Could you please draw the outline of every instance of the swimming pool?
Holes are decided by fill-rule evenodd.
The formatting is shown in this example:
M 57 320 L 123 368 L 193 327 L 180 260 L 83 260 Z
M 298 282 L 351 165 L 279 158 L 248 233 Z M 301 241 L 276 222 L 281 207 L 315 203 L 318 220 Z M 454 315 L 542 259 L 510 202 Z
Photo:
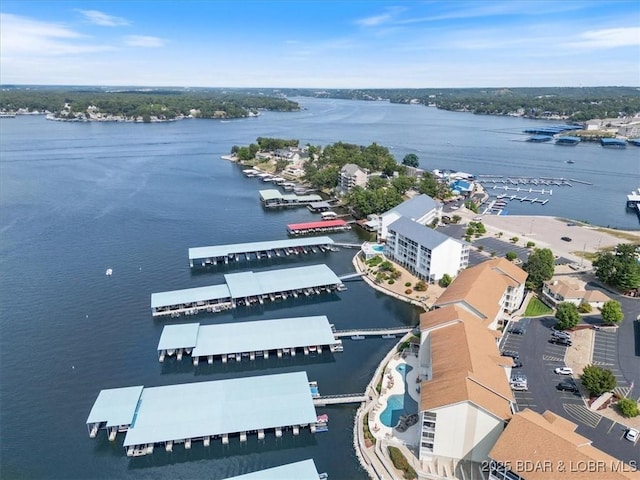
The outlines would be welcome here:
M 408 372 L 412 370 L 412 366 L 405 364 L 399 364 L 396 368 L 403 378 L 405 384 L 403 394 L 391 395 L 387 400 L 387 405 L 385 409 L 380 415 L 380 420 L 383 425 L 393 428 L 397 425 L 401 415 L 407 415 L 418 412 L 418 404 L 409 394 L 409 386 L 407 383 L 406 376 Z
M 376 244 L 371 246 L 371 249 L 377 252 L 382 253 L 384 252 L 384 245 L 378 244 Z

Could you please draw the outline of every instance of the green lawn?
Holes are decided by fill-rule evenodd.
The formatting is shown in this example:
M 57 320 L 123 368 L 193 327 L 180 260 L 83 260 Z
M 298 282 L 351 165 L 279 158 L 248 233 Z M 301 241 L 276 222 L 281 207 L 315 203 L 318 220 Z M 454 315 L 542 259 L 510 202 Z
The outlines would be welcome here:
M 524 316 L 531 317 L 536 316 L 547 315 L 551 313 L 552 309 L 546 305 L 540 300 L 536 297 L 532 297 L 527 306 L 525 311 Z

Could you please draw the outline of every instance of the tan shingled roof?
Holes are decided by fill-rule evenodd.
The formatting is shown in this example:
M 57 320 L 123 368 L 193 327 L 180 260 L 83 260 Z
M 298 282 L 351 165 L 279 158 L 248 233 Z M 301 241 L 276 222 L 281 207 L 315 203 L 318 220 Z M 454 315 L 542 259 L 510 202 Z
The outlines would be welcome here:
M 583 298 L 586 292 L 573 283 L 566 282 L 562 280 L 556 280 L 558 281 L 547 282 L 547 286 L 549 290 L 555 295 L 559 295 L 566 299 L 568 298 L 581 299 Z
M 503 420 L 511 417 L 510 403 L 513 397 L 506 374 L 502 365 L 510 365 L 513 360 L 499 356 L 495 334 L 474 316 L 462 308 L 455 306 L 447 306 L 421 315 L 421 330 L 430 330 L 432 369 L 432 379 L 421 382 L 421 411 L 430 410 L 468 400 Z
M 436 307 L 452 304 L 462 304 L 477 312 L 488 321 L 492 321 L 498 314 L 500 310 L 499 302 L 507 287 L 524 283 L 528 274 L 508 260 L 500 258 L 486 261 L 476 266 L 467 269 L 461 272 L 435 303 Z
M 584 297 L 584 301 L 589 302 L 606 302 L 610 300 L 610 297 L 598 290 L 590 290 L 588 291 L 587 291 Z
M 528 408 L 514 415 L 489 454 L 490 458 L 507 466 L 514 472 L 529 480 L 555 480 L 560 478 L 574 480 L 609 480 L 638 479 L 637 471 L 633 472 L 630 466 L 626 464 L 626 472 L 619 472 L 625 469 L 621 461 L 592 446 L 591 441 L 575 432 L 577 425 L 549 411 L 541 415 Z

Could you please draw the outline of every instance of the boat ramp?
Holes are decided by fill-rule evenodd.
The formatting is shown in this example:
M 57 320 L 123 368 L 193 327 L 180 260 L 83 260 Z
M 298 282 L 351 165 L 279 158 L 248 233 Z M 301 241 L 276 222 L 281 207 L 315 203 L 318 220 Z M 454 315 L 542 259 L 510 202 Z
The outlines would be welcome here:
M 223 264 L 227 265 L 231 262 L 249 261 L 255 259 L 269 259 L 288 256 L 332 251 L 335 247 L 332 239 L 323 235 L 323 237 L 280 240 L 201 247 L 188 248 L 190 267 L 216 265 Z
M 176 325 L 168 325 L 164 327 L 157 347 L 160 363 L 167 357 L 176 356 L 177 360 L 181 360 L 183 355 L 190 355 L 194 366 L 198 365 L 201 359 L 212 365 L 215 359 L 224 363 L 230 361 L 255 360 L 257 357 L 267 359 L 272 355 L 278 358 L 285 356 L 296 356 L 297 352 L 306 355 L 328 351 L 335 352 L 342 351 L 342 342 L 336 337 L 326 316 L 310 316 L 258 321 L 212 325 L 201 325 L 197 323 Z
M 225 274 L 225 284 L 155 293 L 151 295 L 152 316 L 169 316 L 192 315 L 203 311 L 217 312 L 242 306 L 248 306 L 278 300 L 346 290 L 345 286 L 335 273 L 325 264 L 257 272 L 245 272 Z
M 175 444 L 183 443 L 186 450 L 190 449 L 193 441 L 202 441 L 207 448 L 212 440 L 218 440 L 223 444 L 228 444 L 230 436 L 238 436 L 241 442 L 247 442 L 247 435 L 254 434 L 260 441 L 272 432 L 276 438 L 282 437 L 284 431 L 291 430 L 294 435 L 298 435 L 301 429 L 307 428 L 315 434 L 317 416 L 312 397 L 311 384 L 305 372 L 288 373 L 154 387 L 147 388 L 140 386 L 101 390 L 86 421 L 89 437 L 95 438 L 99 430 L 106 430 L 110 440 L 114 441 L 118 432 L 126 433 L 123 444 L 127 455 L 131 457 L 152 454 L 156 445 L 162 445 L 167 452 L 171 452 Z

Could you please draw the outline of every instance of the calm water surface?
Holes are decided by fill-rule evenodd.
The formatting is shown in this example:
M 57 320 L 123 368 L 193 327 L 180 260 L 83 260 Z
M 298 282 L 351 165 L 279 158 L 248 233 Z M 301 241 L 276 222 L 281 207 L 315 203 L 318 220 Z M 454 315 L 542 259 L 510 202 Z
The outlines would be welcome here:
M 594 144 L 567 148 L 524 143 L 521 130 L 538 122 L 504 117 L 481 117 L 416 106 L 328 100 L 300 99 L 306 109 L 298 113 L 266 113 L 258 118 L 226 122 L 199 120 L 150 125 L 57 123 L 31 116 L 0 120 L 0 210 L 0 471 L 2 478 L 221 478 L 308 458 L 333 478 L 366 478 L 353 453 L 351 433 L 355 409 L 351 407 L 318 408 L 331 417 L 329 433 L 271 438 L 262 444 L 252 437 L 247 444 L 201 446 L 198 442 L 188 453 L 180 446 L 170 455 L 159 449 L 151 456 L 132 460 L 123 455 L 122 438 L 110 444 L 103 433 L 91 440 L 84 423 L 100 389 L 136 385 L 150 386 L 305 370 L 325 394 L 361 391 L 394 341 L 379 339 L 345 343 L 345 352 L 316 358 L 272 359 L 250 363 L 192 367 L 189 362 L 158 364 L 155 350 L 163 325 L 175 320 L 153 320 L 150 314 L 150 293 L 221 283 L 224 270 L 190 273 L 187 255 L 188 247 L 286 238 L 285 224 L 314 219 L 306 209 L 265 213 L 259 205 L 257 191 L 265 185 L 243 176 L 239 167 L 219 158 L 234 145 L 247 145 L 260 136 L 300 139 L 303 144 L 324 145 L 338 141 L 367 145 L 373 142 L 389 147 L 399 161 L 407 153 L 416 152 L 423 168 L 452 168 L 478 174 L 537 175 L 582 179 L 595 185 L 557 188 L 547 206 L 512 205 L 511 213 L 556 215 L 588 220 L 594 223 L 638 229 L 638 217 L 624 212 L 625 195 L 640 186 L 640 149 L 606 150 Z M 378 294 L 358 281 L 348 283 L 349 290 L 334 298 L 304 299 L 217 315 L 204 314 L 188 319 L 205 324 L 324 314 L 338 327 L 415 325 L 418 312 L 411 307 Z M 260 263 L 247 268 L 279 268 L 326 262 L 338 275 L 350 272 L 353 249 L 286 263 Z M 358 242 L 355 232 L 333 236 L 337 241 Z M 107 267 L 113 268 L 113 277 L 103 275 Z

